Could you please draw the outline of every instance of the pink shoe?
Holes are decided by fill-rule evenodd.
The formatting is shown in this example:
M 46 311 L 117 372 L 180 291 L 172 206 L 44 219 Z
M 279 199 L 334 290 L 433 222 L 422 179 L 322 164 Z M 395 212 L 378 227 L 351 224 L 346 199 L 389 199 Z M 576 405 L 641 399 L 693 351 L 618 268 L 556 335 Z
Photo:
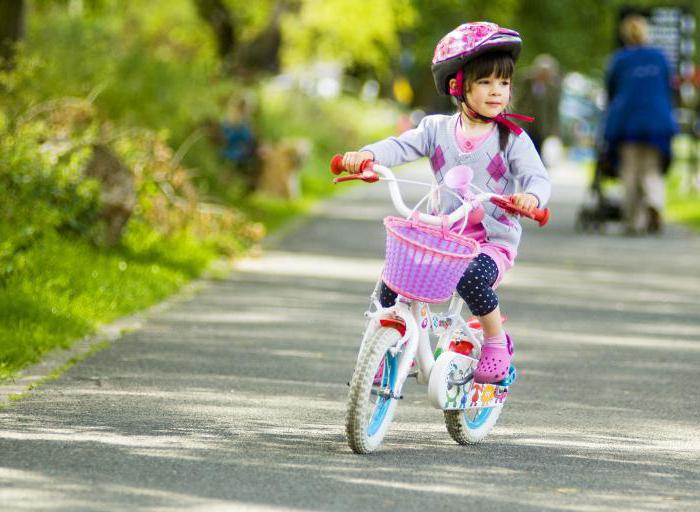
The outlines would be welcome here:
M 474 374 L 474 381 L 480 383 L 497 383 L 507 377 L 509 373 L 510 364 L 513 356 L 513 345 L 510 336 L 506 335 L 507 342 L 506 347 L 501 347 L 489 345 L 482 346 L 481 355 L 477 367 Z

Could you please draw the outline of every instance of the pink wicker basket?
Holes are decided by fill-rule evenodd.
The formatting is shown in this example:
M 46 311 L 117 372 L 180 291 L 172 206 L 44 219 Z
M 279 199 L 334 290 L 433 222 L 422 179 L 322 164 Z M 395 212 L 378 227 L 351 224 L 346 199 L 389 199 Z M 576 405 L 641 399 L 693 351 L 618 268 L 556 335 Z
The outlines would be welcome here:
M 385 217 L 384 222 L 387 233 L 385 265 L 382 278 L 389 288 L 400 295 L 419 301 L 431 303 L 443 302 L 450 298 L 470 262 L 479 253 L 479 244 L 474 239 L 448 231 L 447 227 L 436 227 L 397 217 Z

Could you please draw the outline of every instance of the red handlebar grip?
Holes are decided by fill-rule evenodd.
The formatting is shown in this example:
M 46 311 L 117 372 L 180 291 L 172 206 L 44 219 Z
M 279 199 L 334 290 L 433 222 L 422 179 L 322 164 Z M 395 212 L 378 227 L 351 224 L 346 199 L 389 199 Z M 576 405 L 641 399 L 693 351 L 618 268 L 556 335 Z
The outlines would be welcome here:
M 549 219 L 550 215 L 550 210 L 547 208 L 543 209 L 536 209 L 532 212 L 532 216 L 533 220 L 537 221 L 540 227 L 546 225 Z
M 371 169 L 366 169 L 361 172 L 340 177 L 334 178 L 334 183 L 341 183 L 346 181 L 357 180 L 361 180 L 368 183 L 373 183 L 379 180 L 379 175 Z
M 337 175 L 348 170 L 342 164 L 343 155 L 337 154 L 332 157 L 330 164 L 330 169 L 333 174 Z M 359 170 L 361 172 L 369 168 L 373 164 L 373 160 L 368 159 L 361 162 Z
M 343 155 L 337 154 L 332 157 L 330 164 L 330 169 L 333 174 L 337 175 L 345 171 L 345 169 L 342 163 Z
M 512 213 L 527 217 L 537 221 L 540 227 L 544 226 L 549 220 L 550 213 L 548 208 L 542 209 L 537 209 L 537 208 L 530 212 L 518 207 L 511 202 L 510 198 L 506 199 L 507 198 L 492 197 L 491 202 L 504 209 Z

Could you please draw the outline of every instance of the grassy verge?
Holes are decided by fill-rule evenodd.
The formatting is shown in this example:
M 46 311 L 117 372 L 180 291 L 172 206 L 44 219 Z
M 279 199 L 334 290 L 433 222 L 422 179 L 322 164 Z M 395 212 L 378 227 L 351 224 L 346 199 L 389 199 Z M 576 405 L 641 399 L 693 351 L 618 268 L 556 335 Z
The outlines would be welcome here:
M 148 10 L 107 1 L 92 7 L 102 15 L 77 14 L 62 3 L 36 3 L 27 21 L 27 35 L 12 72 L 0 75 L 0 161 L 0 206 L 0 270 L 0 382 L 56 347 L 67 347 L 101 325 L 160 301 L 203 272 L 219 254 L 238 255 L 261 236 L 260 221 L 269 233 L 307 210 L 319 198 L 333 193 L 327 162 L 333 153 L 348 150 L 394 132 L 397 107 L 386 101 L 368 103 L 350 96 L 324 100 L 262 78 L 254 89 L 219 73 L 220 64 L 209 28 L 198 17 L 190 2 L 155 1 L 149 3 Z M 301 174 L 302 198 L 291 201 L 241 197 L 234 170 L 227 168 L 209 128 L 223 119 L 230 101 L 251 96 L 259 111 L 253 122 L 259 142 L 274 144 L 287 139 L 303 139 L 311 149 Z M 88 148 L 96 141 L 107 145 L 135 177 L 138 199 L 136 218 L 160 233 L 193 233 L 166 240 L 144 230 L 132 232 L 119 250 L 99 250 L 86 241 L 95 235 L 98 187 L 82 175 L 89 160 Z M 83 237 L 65 234 L 68 227 Z
M 39 360 L 43 354 L 57 347 L 68 348 L 73 341 L 91 333 L 100 325 L 132 312 L 146 308 L 174 292 L 189 280 L 201 274 L 206 265 L 216 257 L 216 250 L 183 237 L 178 240 L 164 241 L 154 246 L 137 249 L 126 247 L 111 251 L 98 250 L 92 245 L 78 238 L 67 238 L 52 234 L 44 237 L 21 257 L 21 272 L 14 272 L 0 287 L 0 380 L 10 377 L 23 367 Z
M 669 221 L 680 223 L 696 231 L 700 231 L 700 190 L 683 185 L 688 179 L 690 153 L 696 150 L 687 134 L 674 138 L 673 151 L 675 156 L 673 165 L 666 180 L 667 202 L 666 216 Z
M 673 174 L 667 181 L 667 216 L 668 220 L 680 223 L 696 231 L 700 232 L 700 190 L 683 191 L 681 185 L 681 177 Z
M 189 281 L 199 276 L 220 253 L 216 246 L 204 244 L 184 235 L 174 240 L 149 240 L 149 234 L 135 230 L 131 237 L 127 236 L 123 248 L 107 251 L 98 249 L 83 239 L 50 234 L 43 237 L 26 252 L 22 254 L 16 270 L 0 284 L 0 381 L 10 378 L 25 366 L 39 361 L 44 354 L 56 348 L 69 348 L 74 341 L 92 333 L 100 326 L 128 314 L 141 310 L 169 296 Z M 329 158 L 333 153 L 355 148 L 358 137 L 370 141 L 379 136 L 375 133 L 357 134 L 352 142 L 334 139 L 314 140 L 314 133 L 303 133 L 314 142 L 314 151 L 301 173 L 303 197 L 290 201 L 254 196 L 237 205 L 252 219 L 263 224 L 267 233 L 274 232 L 291 219 L 305 213 L 320 198 L 329 196 L 339 190 L 333 185 L 328 169 Z M 385 122 L 372 125 L 388 134 L 392 130 L 391 117 L 385 117 Z M 231 235 L 233 245 L 239 251 L 244 247 Z

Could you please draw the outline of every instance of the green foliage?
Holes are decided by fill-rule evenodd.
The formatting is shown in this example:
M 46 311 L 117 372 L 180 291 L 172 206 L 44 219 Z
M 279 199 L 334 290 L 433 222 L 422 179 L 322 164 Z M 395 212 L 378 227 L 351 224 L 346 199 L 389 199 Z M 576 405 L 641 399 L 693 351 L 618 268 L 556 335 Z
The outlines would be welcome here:
M 666 216 L 669 220 L 683 224 L 695 230 L 700 232 L 700 184 L 697 174 L 697 153 L 700 148 L 686 134 L 674 138 L 673 148 L 674 160 L 666 180 L 667 206 Z M 695 158 L 692 157 L 695 151 Z
M 348 96 L 327 100 L 309 97 L 297 89 L 281 90 L 268 86 L 261 88 L 259 95 L 261 99 L 259 112 L 255 120 L 258 131 L 265 134 L 266 142 L 271 144 L 284 139 L 302 139 L 311 142 L 311 151 L 300 172 L 302 197 L 292 201 L 281 201 L 255 195 L 246 199 L 242 207 L 271 230 L 276 229 L 292 217 L 306 212 L 315 199 L 333 194 L 343 189 L 333 184 L 328 162 L 333 154 L 357 149 L 363 145 L 395 133 L 400 111 L 395 104 L 387 101 L 367 102 Z M 291 96 L 295 101 L 288 101 Z
M 0 210 L 0 287 L 8 275 L 22 268 L 16 257 L 49 232 L 70 230 L 77 233 L 87 233 L 95 219 L 98 203 L 98 187 L 94 181 L 84 179 L 82 169 L 89 154 L 87 150 L 81 150 L 59 157 L 51 143 L 39 142 L 48 138 L 46 124 L 39 122 L 28 122 L 11 131 L 0 131 L 0 196 L 3 206 Z
M 0 234 L 0 380 L 54 347 L 67 345 L 103 323 L 161 299 L 201 272 L 215 256 L 238 254 L 263 235 L 263 228 L 232 208 L 203 202 L 184 159 L 192 143 L 202 137 L 198 125 L 204 120 L 218 116 L 221 96 L 227 97 L 233 85 L 218 78 L 218 65 L 206 30 L 192 13 L 190 2 L 120 2 L 104 0 L 81 12 L 74 12 L 63 2 L 40 3 L 30 14 L 28 35 L 13 71 L 0 74 Z M 84 175 L 97 144 L 110 148 L 130 170 L 135 181 L 138 202 L 119 247 L 109 250 L 95 247 L 104 190 L 100 184 Z
M 415 12 L 409 0 L 390 0 L 368 1 L 346 0 L 304 0 L 298 13 L 288 15 L 283 25 L 285 47 L 283 51 L 283 62 L 288 65 L 303 63 L 316 58 L 339 61 L 347 66 L 358 65 L 370 68 L 380 75 L 385 73 L 390 68 L 400 49 L 398 33 L 413 23 Z
M 612 47 L 614 31 L 613 26 L 614 16 L 613 9 L 601 8 L 600 2 L 575 0 L 562 0 L 556 3 L 549 0 L 520 1 L 517 11 L 517 24 L 515 28 L 521 31 L 524 42 L 523 46 L 522 63 L 530 63 L 539 53 L 546 53 L 555 57 L 566 70 L 576 70 L 600 75 Z
M 224 0 L 224 4 L 227 5 L 233 18 L 233 24 L 241 41 L 249 41 L 254 39 L 261 31 L 265 29 L 273 12 L 274 7 L 278 0 L 256 0 L 254 3 L 246 0 Z
M 97 15 L 77 17 L 57 7 L 43 15 L 30 17 L 27 51 L 36 69 L 34 76 L 41 76 L 41 83 L 24 83 L 22 88 L 33 91 L 35 101 L 64 96 L 90 97 L 94 93 L 96 105 L 106 118 L 120 123 L 160 130 L 166 126 L 176 145 L 183 141 L 202 120 L 216 115 L 220 107 L 218 100 L 231 86 L 216 80 L 219 64 L 207 29 L 197 18 L 189 1 L 172 2 L 162 1 L 152 2 L 109 2 Z

